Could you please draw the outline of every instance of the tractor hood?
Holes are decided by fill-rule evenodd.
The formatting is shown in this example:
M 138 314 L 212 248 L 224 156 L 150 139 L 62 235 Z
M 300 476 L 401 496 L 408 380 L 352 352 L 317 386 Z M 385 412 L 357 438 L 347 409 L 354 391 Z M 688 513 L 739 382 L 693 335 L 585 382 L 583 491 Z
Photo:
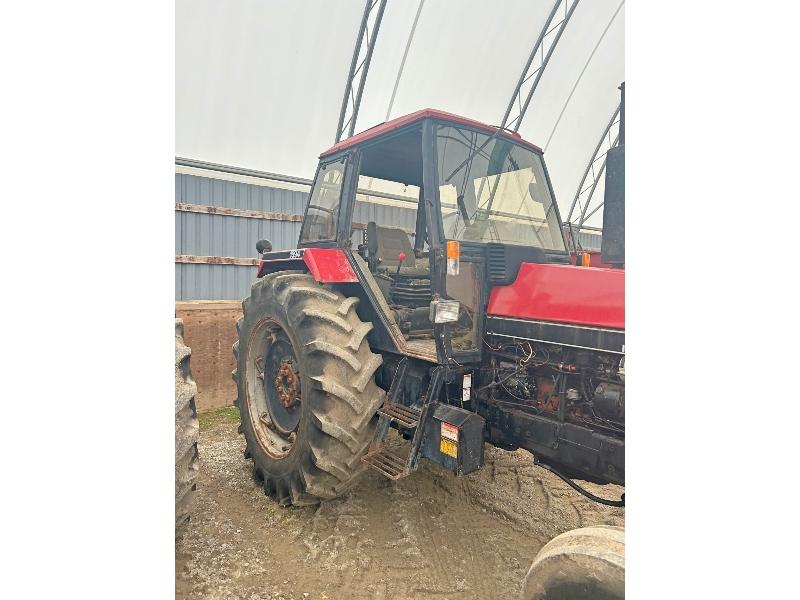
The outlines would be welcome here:
M 609 329 L 624 330 L 624 271 L 619 269 L 594 268 L 568 265 L 523 263 L 515 280 L 511 285 L 494 287 L 491 292 L 487 313 L 494 316 L 569 324 Z

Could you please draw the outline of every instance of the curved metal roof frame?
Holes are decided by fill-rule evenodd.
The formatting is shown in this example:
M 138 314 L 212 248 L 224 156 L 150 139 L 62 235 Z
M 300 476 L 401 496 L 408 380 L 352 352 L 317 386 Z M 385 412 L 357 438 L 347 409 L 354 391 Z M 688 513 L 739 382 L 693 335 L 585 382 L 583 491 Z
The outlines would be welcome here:
M 573 213 L 577 204 L 580 208 L 580 216 L 577 226 L 581 227 L 586 219 L 596 212 L 597 208 L 587 215 L 586 211 L 590 203 L 595 190 L 605 170 L 607 149 L 603 147 L 605 141 L 609 140 L 609 148 L 615 147 L 619 142 L 619 132 L 612 142 L 610 138 L 612 128 L 620 123 L 619 117 L 621 108 L 621 102 L 616 108 L 602 134 L 597 144 L 577 189 L 566 220 L 571 223 Z M 580 197 L 588 190 L 588 196 L 582 207 L 580 207 Z M 587 187 L 583 187 L 590 172 L 592 173 L 592 184 Z M 595 165 L 598 161 L 602 161 L 599 168 L 595 169 Z
M 557 45 L 579 1 L 575 0 L 570 4 L 570 0 L 556 0 L 550 13 L 532 49 L 501 122 L 500 128 L 511 127 L 513 131 L 517 132 L 527 111 L 538 84 Z M 536 76 L 526 96 L 524 105 L 521 100 L 524 86 L 533 76 Z M 562 4 L 564 9 L 564 17 L 551 28 L 550 25 Z M 509 123 L 509 117 L 516 104 L 518 108 L 518 113 Z M 547 38 L 551 39 L 547 54 L 544 54 L 544 47 Z M 532 68 L 536 55 L 540 55 L 540 62 L 536 68 Z
M 528 109 L 539 82 L 556 47 L 580 0 L 556 0 L 530 53 L 500 124 L 499 129 L 510 129 L 517 132 Z M 335 145 L 352 136 L 354 132 L 364 87 L 366 81 L 373 52 L 387 0 L 367 0 L 358 33 L 344 94 L 335 141 Z M 387 114 L 391 109 L 405 61 L 424 2 L 421 0 L 417 10 L 412 28 L 403 56 Z M 562 7 L 565 15 L 554 25 L 550 25 Z M 357 93 L 353 96 L 353 81 L 360 74 Z M 536 76 L 526 93 L 524 103 L 522 102 L 523 88 Z M 514 105 L 518 105 L 518 113 L 509 121 Z M 371 18 L 373 21 L 372 32 L 368 29 Z M 549 40 L 549 46 L 545 55 L 545 47 Z M 361 62 L 357 59 L 363 54 L 365 55 Z M 533 61 L 540 56 L 538 64 Z M 330 154 L 332 149 L 322 154 Z M 346 127 L 347 135 L 343 136 Z
M 347 137 L 352 136 L 354 132 L 361 100 L 371 61 L 387 0 L 366 0 L 365 7 L 357 37 L 354 51 L 344 93 L 335 140 L 337 144 L 342 138 L 345 128 L 347 128 Z M 353 81 L 360 75 L 357 91 L 353 96 Z M 364 53 L 364 57 L 359 63 L 359 57 Z M 372 21 L 372 31 L 370 31 L 370 21 Z M 348 108 L 351 114 L 347 118 Z

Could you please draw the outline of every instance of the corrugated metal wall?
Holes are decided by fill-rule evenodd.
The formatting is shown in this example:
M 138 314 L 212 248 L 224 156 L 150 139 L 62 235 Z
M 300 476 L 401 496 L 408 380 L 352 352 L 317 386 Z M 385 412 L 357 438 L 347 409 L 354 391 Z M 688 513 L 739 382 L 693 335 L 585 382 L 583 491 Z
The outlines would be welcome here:
M 577 233 L 577 238 L 584 250 L 595 250 L 600 251 L 602 236 L 600 232 L 594 232 L 582 230 Z
M 175 215 L 175 255 L 251 258 L 258 258 L 254 245 L 260 239 L 270 239 L 275 250 L 296 248 L 301 222 L 180 211 L 176 210 Z M 225 179 L 228 175 L 185 169 L 175 175 L 175 202 L 178 203 L 299 215 L 303 214 L 308 195 L 301 185 L 254 178 L 232 175 L 230 180 Z M 175 262 L 175 300 L 238 300 L 248 295 L 257 269 L 253 266 L 222 264 L 188 264 Z M 414 211 L 400 206 L 392 206 L 358 201 L 354 211 L 353 221 L 365 223 L 371 220 L 400 227 L 414 228 Z M 581 231 L 577 234 L 583 247 L 588 250 L 600 248 L 600 233 Z M 360 243 L 360 233 L 354 232 L 354 243 Z
M 175 211 L 175 255 L 214 256 L 250 258 L 257 258 L 255 244 L 260 239 L 269 239 L 276 250 L 295 248 L 299 236 L 300 222 L 270 220 L 233 216 Z M 175 203 L 181 203 L 302 215 L 307 198 L 306 192 L 181 173 L 176 173 Z M 189 264 L 175 263 L 176 300 L 225 300 L 239 299 L 246 296 L 255 277 L 255 266 L 211 264 Z

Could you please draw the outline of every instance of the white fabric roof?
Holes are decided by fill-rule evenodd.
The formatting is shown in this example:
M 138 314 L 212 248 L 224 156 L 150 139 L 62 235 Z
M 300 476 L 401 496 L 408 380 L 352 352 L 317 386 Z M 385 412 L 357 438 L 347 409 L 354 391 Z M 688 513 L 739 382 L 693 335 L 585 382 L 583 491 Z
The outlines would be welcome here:
M 363 0 L 341 0 L 337 2 L 260 0 L 176 0 L 176 155 L 311 178 L 320 152 L 333 144 L 346 79 L 364 6 Z M 395 117 L 429 106 L 498 125 L 535 40 L 553 4 L 552 0 L 506 0 L 498 4 L 478 0 L 425 0 L 390 116 Z M 579 4 L 547 68 L 520 129 L 520 135 L 542 147 L 564 219 L 593 149 L 619 101 L 618 84 L 624 80 L 624 7 L 620 0 L 585 0 Z M 392 91 L 417 7 L 417 0 L 388 0 L 360 109 L 356 132 L 385 121 Z M 607 30 L 565 108 L 565 102 L 607 26 Z M 602 182 L 594 195 L 593 206 L 602 198 Z M 602 210 L 586 224 L 600 225 Z

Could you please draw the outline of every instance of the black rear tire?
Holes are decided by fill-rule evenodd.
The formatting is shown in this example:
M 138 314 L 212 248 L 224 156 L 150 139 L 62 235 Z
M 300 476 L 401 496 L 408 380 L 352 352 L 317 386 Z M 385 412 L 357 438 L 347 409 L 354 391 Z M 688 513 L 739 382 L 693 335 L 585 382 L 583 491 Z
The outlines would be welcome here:
M 243 302 L 244 315 L 237 324 L 239 339 L 233 346 L 237 367 L 233 374 L 238 393 L 236 404 L 240 409 L 241 429 L 246 441 L 245 456 L 253 459 L 253 476 L 266 492 L 284 505 L 308 505 L 341 495 L 363 471 L 361 459 L 373 439 L 377 411 L 386 394 L 374 382 L 375 371 L 382 362 L 381 356 L 371 352 L 366 337 L 373 324 L 361 322 L 356 312 L 358 298 L 347 298 L 330 285 L 322 285 L 307 273 L 286 271 L 265 276 L 253 284 L 250 297 Z M 300 414 L 294 420 L 285 418 L 281 426 L 271 386 L 278 386 L 273 372 L 266 370 L 273 362 L 273 349 L 279 344 L 298 373 L 299 384 L 296 404 L 290 408 Z M 286 435 L 286 422 L 297 423 L 295 430 Z
M 575 529 L 557 536 L 542 548 L 534 560 L 525 580 L 523 600 L 624 600 L 624 529 L 620 527 L 597 526 Z
M 189 519 L 196 488 L 196 483 L 199 471 L 199 460 L 197 443 L 199 434 L 199 425 L 196 412 L 195 399 L 197 388 L 191 374 L 190 361 L 191 351 L 185 343 L 183 338 L 184 332 L 182 320 L 176 318 L 175 323 L 175 522 L 176 536 L 180 535 Z

